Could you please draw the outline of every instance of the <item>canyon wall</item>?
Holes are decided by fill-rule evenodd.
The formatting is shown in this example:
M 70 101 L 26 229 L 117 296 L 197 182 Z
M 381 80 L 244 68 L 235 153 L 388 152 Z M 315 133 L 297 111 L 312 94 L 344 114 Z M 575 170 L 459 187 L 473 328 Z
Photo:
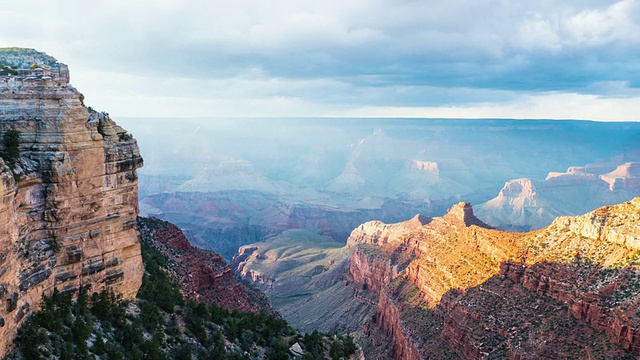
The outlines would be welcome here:
M 142 160 L 135 140 L 124 130 L 115 124 L 106 113 L 98 113 L 83 105 L 83 95 L 68 83 L 69 75 L 65 65 L 49 61 L 44 71 L 23 71 L 18 75 L 0 76 L 0 132 L 6 138 L 10 133 L 19 135 L 18 158 L 4 156 L 4 161 L 0 161 L 0 197 L 0 293 L 0 354 L 6 353 L 22 320 L 31 312 L 37 309 L 42 295 L 50 293 L 55 289 L 75 294 L 80 288 L 93 292 L 109 288 L 126 298 L 134 298 L 141 284 L 143 271 L 136 220 L 137 210 L 137 168 L 142 167 Z M 38 58 L 52 58 L 26 49 L 37 64 Z M 4 153 L 8 151 L 5 140 Z
M 578 217 L 562 217 L 546 228 L 528 233 L 511 233 L 491 229 L 476 218 L 469 204 L 462 203 L 453 207 L 446 215 L 412 227 L 401 224 L 388 225 L 374 222 L 364 224 L 354 231 L 349 241 L 352 256 L 350 268 L 353 278 L 379 295 L 376 314 L 364 328 L 372 338 L 383 333 L 388 340 L 389 356 L 396 359 L 452 358 L 479 359 L 501 358 L 518 359 L 555 358 L 632 359 L 640 353 L 640 253 L 637 242 L 640 237 L 640 197 L 628 202 L 602 208 Z M 388 237 L 391 228 L 403 229 Z M 399 274 L 388 280 L 393 268 Z M 380 344 L 386 341 L 376 338 L 371 342 Z
M 494 227 L 506 230 L 524 231 L 542 228 L 551 224 L 558 215 L 579 215 L 602 206 L 628 201 L 640 195 L 640 156 L 637 149 L 613 158 L 584 166 L 571 166 L 564 172 L 549 172 L 545 179 L 520 178 L 507 181 L 496 197 L 476 207 L 479 217 Z
M 174 224 L 154 218 L 147 218 L 139 217 L 138 222 L 142 242 L 168 259 L 166 266 L 179 285 L 184 298 L 208 304 L 214 303 L 230 311 L 237 310 L 258 313 L 264 312 L 274 313 L 266 296 L 261 292 L 246 286 L 236 279 L 230 267 L 219 254 L 192 246 L 183 232 Z

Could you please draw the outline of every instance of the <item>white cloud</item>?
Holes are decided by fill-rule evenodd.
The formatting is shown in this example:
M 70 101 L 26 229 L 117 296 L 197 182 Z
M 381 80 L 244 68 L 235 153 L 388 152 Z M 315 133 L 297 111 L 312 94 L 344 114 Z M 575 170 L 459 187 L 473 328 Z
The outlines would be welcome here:
M 514 101 L 502 103 L 489 103 L 464 106 L 428 107 L 365 107 L 352 111 L 348 114 L 335 114 L 339 116 L 384 117 L 414 117 L 437 118 L 511 118 L 534 119 L 586 119 L 604 121 L 640 121 L 640 96 L 625 98 L 606 98 L 590 95 L 571 93 L 549 93 L 545 94 L 522 96 Z
M 526 110 L 549 117 L 632 117 L 637 109 L 628 100 L 635 97 L 627 87 L 640 83 L 636 60 L 640 47 L 640 0 L 574 0 L 561 2 L 514 0 L 453 0 L 445 1 L 385 0 L 281 0 L 269 2 L 253 0 L 224 1 L 216 0 L 117 0 L 107 1 L 53 0 L 45 5 L 35 0 L 27 0 L 1 5 L 0 46 L 30 46 L 48 53 L 71 65 L 72 83 L 87 96 L 87 104 L 121 115 L 189 114 L 212 115 L 311 115 L 360 113 L 366 109 L 392 109 L 423 114 L 434 112 L 497 115 L 526 117 Z M 574 94 L 579 104 L 566 111 L 566 103 L 551 101 L 559 97 L 571 104 L 567 94 Z M 614 54 L 606 47 L 611 44 L 619 44 Z
M 623 0 L 615 3 L 603 10 L 593 9 L 584 10 L 567 19 L 565 26 L 569 37 L 567 40 L 575 45 L 600 46 L 618 40 L 625 40 L 635 43 L 640 42 L 640 27 L 633 15 L 637 15 L 640 10 L 640 5 L 638 0 Z
M 562 47 L 560 39 L 555 28 L 548 19 L 543 19 L 540 14 L 537 14 L 529 19 L 524 20 L 520 25 L 518 29 L 517 35 L 514 40 L 516 40 L 514 44 L 516 47 L 520 47 L 529 51 L 544 50 L 558 51 Z

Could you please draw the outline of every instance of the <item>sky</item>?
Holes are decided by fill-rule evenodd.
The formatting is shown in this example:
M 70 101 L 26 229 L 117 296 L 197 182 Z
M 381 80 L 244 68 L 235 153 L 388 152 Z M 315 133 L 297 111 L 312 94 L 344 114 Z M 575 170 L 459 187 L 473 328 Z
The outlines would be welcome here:
M 287 116 L 386 117 L 539 118 L 559 119 L 640 120 L 640 0 L 537 0 L 322 0 L 233 0 L 168 0 L 50 1 L 20 0 L 0 4 L 0 47 L 29 47 L 45 52 L 70 66 L 72 84 L 85 95 L 86 104 L 117 117 L 231 117 L 236 116 L 281 117 Z

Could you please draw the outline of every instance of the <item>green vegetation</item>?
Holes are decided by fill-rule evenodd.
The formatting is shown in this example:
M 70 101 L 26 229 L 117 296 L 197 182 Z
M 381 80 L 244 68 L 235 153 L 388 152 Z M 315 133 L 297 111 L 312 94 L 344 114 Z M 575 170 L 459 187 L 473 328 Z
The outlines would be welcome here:
M 12 169 L 20 157 L 19 145 L 20 143 L 20 132 L 14 129 L 10 129 L 3 135 L 2 142 L 3 147 L 0 150 L 0 156 Z
M 156 304 L 162 311 L 173 314 L 175 305 L 183 305 L 183 299 L 178 284 L 170 278 L 163 269 L 167 269 L 167 259 L 160 253 L 143 241 L 141 244 L 142 248 L 143 263 L 145 264 L 145 274 L 142 285 L 138 294 L 138 298 L 143 299 Z
M 0 63 L 1 63 L 14 69 L 28 69 L 34 62 L 42 66 L 55 67 L 61 66 L 56 59 L 44 53 L 36 51 L 37 50 L 26 48 L 19 48 L 14 47 L 10 48 L 0 48 Z
M 145 272 L 138 299 L 131 301 L 125 301 L 107 292 L 95 293 L 90 296 L 82 292 L 74 302 L 72 295 L 56 292 L 43 298 L 40 311 L 31 315 L 19 330 L 15 349 L 6 359 L 99 359 L 103 360 L 122 359 L 284 359 L 292 359 L 288 348 L 297 342 L 305 352 L 302 359 L 346 359 L 357 350 L 352 337 L 323 334 L 316 331 L 310 334 L 303 335 L 289 326 L 286 321 L 272 315 L 227 310 L 214 304 L 208 305 L 191 301 L 185 303 L 175 282 L 164 270 L 167 259 L 143 244 L 143 257 Z
M 0 64 L 0 76 L 5 75 L 16 75 L 18 74 L 17 69 L 15 66 L 11 67 L 12 66 L 7 66 L 1 63 Z

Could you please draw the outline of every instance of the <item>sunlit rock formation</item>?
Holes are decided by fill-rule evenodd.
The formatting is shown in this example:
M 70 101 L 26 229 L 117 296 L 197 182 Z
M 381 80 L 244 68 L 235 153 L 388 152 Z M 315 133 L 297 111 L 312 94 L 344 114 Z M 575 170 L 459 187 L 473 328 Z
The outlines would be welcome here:
M 369 353 L 382 353 L 395 359 L 460 358 L 466 359 L 605 358 L 635 358 L 640 352 L 640 316 L 640 197 L 631 201 L 599 209 L 581 216 L 558 218 L 547 228 L 524 234 L 490 229 L 475 217 L 469 204 L 462 203 L 453 207 L 448 214 L 412 229 L 399 225 L 393 241 L 382 241 L 384 224 L 368 223 L 355 230 L 349 242 L 352 251 L 350 273 L 378 296 L 376 315 L 364 326 L 375 349 Z M 363 232 L 374 235 L 362 237 Z
M 108 114 L 95 112 L 83 104 L 83 95 L 70 85 L 68 68 L 51 57 L 32 49 L 0 49 L 0 63 L 12 70 L 0 75 L 0 132 L 5 140 L 11 133 L 18 137 L 17 157 L 5 156 L 0 166 L 2 180 L 0 184 L 0 287 L 0 354 L 6 353 L 21 322 L 29 313 L 37 309 L 42 295 L 52 292 L 54 288 L 64 292 L 76 292 L 82 288 L 92 292 L 108 288 L 126 298 L 134 297 L 141 283 L 143 271 L 136 220 L 137 208 L 137 168 L 143 165 L 136 141 L 109 118 Z M 10 152 L 4 140 L 4 154 Z
M 568 168 L 566 172 L 549 172 L 545 180 L 521 178 L 507 181 L 498 196 L 478 206 L 477 211 L 478 216 L 489 224 L 500 229 L 523 231 L 541 228 L 550 224 L 557 216 L 582 214 L 601 206 L 610 205 L 629 200 L 640 195 L 640 160 L 638 154 L 633 153 L 615 157 L 609 160 L 584 166 L 573 166 Z

